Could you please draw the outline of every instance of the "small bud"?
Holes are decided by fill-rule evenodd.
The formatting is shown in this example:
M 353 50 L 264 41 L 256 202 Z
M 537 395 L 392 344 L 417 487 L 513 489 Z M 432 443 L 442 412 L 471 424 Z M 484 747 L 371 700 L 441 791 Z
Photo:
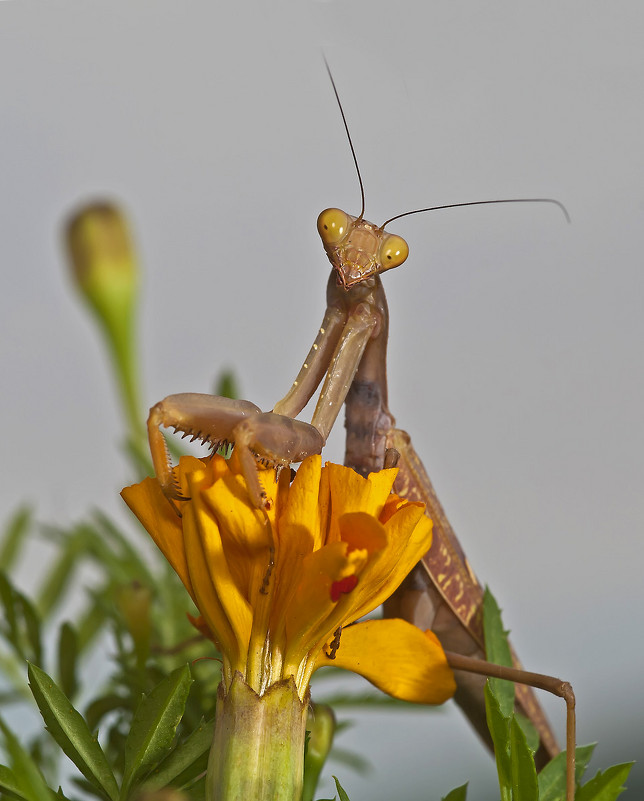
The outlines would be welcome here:
M 138 667 L 144 667 L 149 653 L 151 630 L 150 610 L 151 596 L 150 590 L 135 580 L 129 584 L 121 587 L 117 593 L 116 604 L 124 619 L 128 630 L 133 640 Z
M 126 220 L 124 216 L 116 206 L 105 202 L 85 206 L 71 218 L 67 227 L 67 242 L 73 275 L 79 288 L 99 317 L 111 316 L 115 310 L 111 308 L 115 304 L 131 305 L 135 298 L 139 281 L 139 272 Z
M 66 242 L 72 274 L 76 285 L 95 315 L 104 332 L 112 358 L 130 430 L 130 442 L 136 444 L 146 440 L 139 398 L 138 370 L 136 364 L 135 319 L 140 273 L 126 218 L 117 206 L 105 201 L 84 206 L 71 217 L 66 227 Z

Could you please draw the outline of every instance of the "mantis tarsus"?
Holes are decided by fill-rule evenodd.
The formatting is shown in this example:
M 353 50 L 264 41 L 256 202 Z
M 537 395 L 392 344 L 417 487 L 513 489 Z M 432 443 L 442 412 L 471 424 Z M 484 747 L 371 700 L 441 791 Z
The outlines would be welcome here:
M 332 267 L 327 289 L 327 309 L 315 341 L 289 392 L 266 414 L 250 402 L 190 393 L 170 396 L 151 408 L 148 429 L 155 472 L 168 499 L 181 498 L 174 481 L 160 426 L 169 426 L 214 445 L 235 442 L 254 504 L 259 508 L 267 504 L 256 472 L 256 458 L 287 466 L 322 450 L 341 408 L 346 402 L 346 464 L 364 475 L 382 468 L 386 459 L 397 461 L 399 472 L 394 489 L 402 496 L 425 503 L 428 516 L 433 520 L 434 539 L 431 549 L 386 606 L 386 614 L 406 619 L 424 629 L 431 628 L 439 637 L 457 674 L 458 689 L 456 698 L 481 736 L 490 744 L 485 717 L 482 676 L 495 675 L 518 682 L 517 704 L 536 726 L 541 739 L 536 764 L 543 765 L 559 751 L 556 739 L 528 683 L 564 697 L 568 707 L 568 800 L 574 798 L 574 696 L 569 684 L 550 677 L 525 673 L 515 658 L 515 669 L 498 668 L 485 662 L 481 614 L 482 590 L 447 519 L 424 468 L 406 433 L 397 429 L 387 404 L 386 352 L 388 331 L 388 309 L 380 274 L 405 262 L 409 248 L 402 238 L 383 229 L 401 214 L 378 226 L 364 220 L 364 190 L 348 128 L 330 72 L 360 182 L 362 209 L 357 218 L 337 209 L 326 209 L 318 217 L 318 230 Z M 295 420 L 324 379 L 311 424 Z M 457 206 L 514 202 L 554 202 L 567 214 L 560 202 L 545 197 L 452 204 Z M 449 206 L 406 212 L 413 214 Z

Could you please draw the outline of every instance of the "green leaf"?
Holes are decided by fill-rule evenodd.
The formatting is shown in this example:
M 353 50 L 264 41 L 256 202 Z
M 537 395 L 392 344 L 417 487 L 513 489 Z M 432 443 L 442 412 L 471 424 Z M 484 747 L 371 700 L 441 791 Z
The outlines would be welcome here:
M 14 590 L 16 594 L 24 622 L 27 640 L 31 648 L 32 660 L 42 662 L 42 652 L 40 626 L 40 618 L 35 607 L 27 597 L 18 591 Z
M 513 715 L 510 724 L 510 754 L 513 794 L 513 801 L 538 801 L 538 787 L 536 770 L 533 756 L 520 725 Z
M 118 548 L 117 555 L 120 561 L 127 569 L 127 575 L 125 581 L 135 580 L 149 586 L 154 586 L 155 578 L 150 572 L 147 561 L 137 549 L 133 546 L 131 541 L 110 519 L 106 514 L 99 510 L 95 510 L 93 516 L 99 532 L 103 535 L 102 539 L 111 543 Z
M 28 670 L 30 687 L 40 710 L 48 730 L 67 756 L 71 759 L 86 779 L 114 801 L 118 798 L 118 788 L 113 773 L 97 740 L 91 733 L 85 721 L 49 675 L 34 665 L 29 663 Z
M 220 372 L 215 383 L 214 390 L 215 395 L 232 399 L 236 399 L 240 397 L 240 393 L 236 376 L 233 370 L 228 369 L 220 371 Z
M 76 663 L 78 655 L 78 643 L 75 629 L 68 622 L 64 622 L 60 629 L 58 649 L 58 659 L 59 673 L 61 688 L 66 695 L 71 698 L 75 693 L 77 689 L 76 668 Z
M 26 535 L 31 528 L 33 515 L 30 507 L 23 506 L 17 510 L 7 525 L 0 547 L 0 563 L 5 571 L 9 571 L 14 564 L 20 552 L 21 547 Z
M 456 788 L 449 792 L 448 795 L 443 798 L 442 801 L 466 801 L 466 795 L 467 791 L 468 783 L 465 784 Z
M 336 786 L 337 791 L 339 796 L 339 801 L 350 801 L 349 797 L 342 787 L 337 777 L 333 776 Z
M 95 596 L 95 600 L 89 609 L 85 614 L 81 616 L 76 625 L 78 646 L 79 654 L 86 650 L 91 643 L 100 632 L 108 617 L 105 603 L 101 595 Z
M 38 767 L 30 755 L 22 747 L 13 733 L 0 717 L 0 729 L 4 736 L 8 753 L 12 763 L 12 770 L 4 767 L 0 779 L 7 781 L 7 789 L 26 801 L 45 801 L 53 798 L 53 792 L 47 785 Z M 4 785 L 0 789 L 5 790 Z
M 0 572 L 0 601 L 4 607 L 6 626 L 3 626 L 3 634 L 8 641 L 13 645 L 14 649 L 19 656 L 24 659 L 25 657 L 19 633 L 16 612 L 16 601 L 14 589 L 4 572 Z
M 0 765 L 0 790 L 3 794 L 8 795 L 12 798 L 25 799 L 25 797 L 22 793 L 20 787 L 20 782 L 11 769 L 3 765 Z
M 485 686 L 486 719 L 493 742 L 502 801 L 512 801 L 512 777 L 509 747 L 510 739 L 508 719 L 502 714 L 498 700 L 495 695 L 489 678 Z
M 566 785 L 566 752 L 564 751 L 551 760 L 538 774 L 539 796 L 540 801 L 559 801 L 565 797 Z M 575 769 L 576 783 L 579 784 L 593 753 L 595 744 L 585 746 L 581 746 L 576 749 L 576 762 Z
M 579 789 L 576 795 L 576 801 L 613 801 L 626 789 L 623 785 L 634 763 L 624 763 L 608 768 L 605 772 L 600 772 L 592 779 Z
M 29 656 L 33 659 L 41 659 L 40 621 L 34 606 L 28 598 L 13 586 L 8 578 L 4 573 L 0 573 L 0 601 L 4 607 L 6 624 L 3 634 L 21 660 L 25 660 Z M 28 655 L 25 649 L 28 646 L 31 651 Z
M 149 694 L 143 697 L 135 713 L 131 729 L 125 744 L 125 765 L 121 799 L 127 798 L 130 789 L 135 781 L 150 772 L 170 750 L 175 736 L 176 729 L 182 717 L 192 680 L 189 667 L 186 665 L 174 671 L 157 685 Z
M 485 647 L 486 659 L 496 664 L 511 667 L 513 663 L 510 649 L 507 638 L 508 632 L 504 630 L 501 618 L 501 612 L 491 592 L 486 587 L 483 603 L 483 612 Z M 505 680 L 490 678 L 489 681 L 493 689 L 503 715 L 508 719 L 513 712 L 515 692 L 513 683 Z
M 160 763 L 147 778 L 145 782 L 145 791 L 151 791 L 159 789 L 171 784 L 181 786 L 195 778 L 206 768 L 209 752 L 213 741 L 214 725 L 214 720 L 205 723 L 202 719 L 198 727 L 164 759 Z
M 71 575 L 78 566 L 80 557 L 90 540 L 95 536 L 95 532 L 85 524 L 79 524 L 70 531 L 54 529 L 47 529 L 50 535 L 58 540 L 60 555 L 49 570 L 45 579 L 41 586 L 37 600 L 37 607 L 46 619 L 57 608 L 72 584 Z
M 538 750 L 540 742 L 540 737 L 536 728 L 526 716 L 518 712 L 515 712 L 515 718 L 520 726 L 526 739 L 529 748 L 533 755 Z
M 85 711 L 85 717 L 89 728 L 92 732 L 97 728 L 102 718 L 107 714 L 117 709 L 121 710 L 130 708 L 130 699 L 115 693 L 110 693 L 96 699 L 89 704 Z

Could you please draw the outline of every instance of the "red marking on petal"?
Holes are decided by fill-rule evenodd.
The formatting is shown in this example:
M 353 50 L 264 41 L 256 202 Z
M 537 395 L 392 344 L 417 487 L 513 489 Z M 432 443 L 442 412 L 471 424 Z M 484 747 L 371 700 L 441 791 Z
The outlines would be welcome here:
M 337 602 L 342 594 L 350 593 L 356 586 L 358 582 L 358 577 L 354 574 L 332 583 L 330 594 L 332 602 Z

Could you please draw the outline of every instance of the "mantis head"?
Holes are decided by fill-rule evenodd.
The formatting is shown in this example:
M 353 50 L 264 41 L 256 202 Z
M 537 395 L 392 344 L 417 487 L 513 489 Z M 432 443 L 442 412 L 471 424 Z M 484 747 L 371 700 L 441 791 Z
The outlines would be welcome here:
M 328 257 L 337 274 L 338 283 L 347 289 L 375 275 L 398 266 L 406 260 L 409 250 L 407 243 L 402 237 L 384 232 L 384 226 L 379 227 L 359 217 L 355 217 L 335 208 L 329 208 L 320 213 L 317 223 L 318 230 Z

